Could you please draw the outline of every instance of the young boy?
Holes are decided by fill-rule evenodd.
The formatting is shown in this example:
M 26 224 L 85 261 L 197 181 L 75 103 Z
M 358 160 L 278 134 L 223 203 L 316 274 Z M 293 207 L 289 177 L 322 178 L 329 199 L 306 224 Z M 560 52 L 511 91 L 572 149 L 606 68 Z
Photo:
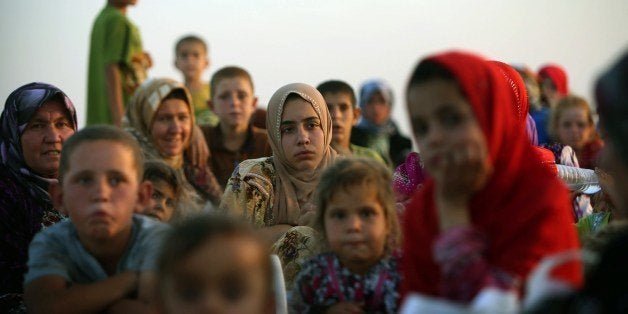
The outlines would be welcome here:
M 211 154 L 211 167 L 219 183 L 224 189 L 230 176 L 237 165 L 242 161 L 248 159 L 252 159 L 273 155 L 265 132 L 251 125 L 250 121 L 257 104 L 257 98 L 254 94 L 253 82 L 249 73 L 243 69 L 232 65 L 221 69 L 214 74 L 211 79 L 211 90 L 214 91 L 211 99 L 208 103 L 209 108 L 213 110 L 220 119 L 219 123 L 216 127 L 206 126 L 201 126 Z
M 65 142 L 60 162 L 59 183 L 51 186 L 50 193 L 54 206 L 67 214 L 70 218 L 47 229 L 36 235 L 29 248 L 28 272 L 25 277 L 25 303 L 31 313 L 85 312 L 119 311 L 124 312 L 142 312 L 152 309 L 153 283 L 156 255 L 163 235 L 167 229 L 165 225 L 147 217 L 132 215 L 137 206 L 145 206 L 151 192 L 150 183 L 141 183 L 142 167 L 142 154 L 136 141 L 127 133 L 112 126 L 94 126 L 79 131 Z
M 330 113 L 332 120 L 333 127 L 332 146 L 339 154 L 347 156 L 353 156 L 352 155 L 370 158 L 385 163 L 381 155 L 372 149 L 352 144 L 350 141 L 352 129 L 357 122 L 360 116 L 360 110 L 356 105 L 356 98 L 353 90 L 350 85 L 345 82 L 338 80 L 329 80 L 318 85 L 317 88 L 324 98 Z
M 135 90 L 147 76 L 146 71 L 152 64 L 151 58 L 143 49 L 139 29 L 127 18 L 126 13 L 128 6 L 136 4 L 137 0 L 108 0 L 106 6 L 99 14 L 94 23 L 91 34 L 88 80 L 87 125 L 102 124 L 102 123 L 120 126 L 126 102 Z
M 218 118 L 207 106 L 207 102 L 210 98 L 210 89 L 207 83 L 202 81 L 203 72 L 209 68 L 210 62 L 206 43 L 199 37 L 192 35 L 188 35 L 178 40 L 175 46 L 175 66 L 183 75 L 185 85 L 192 95 L 195 119 L 198 125 L 207 124 L 213 126 L 218 124 Z
M 182 183 L 180 178 L 175 170 L 163 161 L 157 160 L 152 160 L 145 163 L 144 167 L 143 182 L 149 182 L 152 186 L 152 193 L 147 205 L 142 210 L 142 214 L 152 217 L 163 222 L 169 222 L 173 219 L 178 219 L 181 215 L 178 211 L 182 208 L 178 208 L 177 203 L 184 192 L 181 187 Z

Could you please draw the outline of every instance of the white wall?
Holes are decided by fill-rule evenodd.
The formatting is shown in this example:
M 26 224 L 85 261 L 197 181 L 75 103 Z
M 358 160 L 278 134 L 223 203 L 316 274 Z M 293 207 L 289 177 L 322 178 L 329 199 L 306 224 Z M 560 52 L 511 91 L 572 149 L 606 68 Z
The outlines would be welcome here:
M 195 32 L 209 42 L 213 63 L 205 78 L 222 66 L 234 64 L 246 67 L 252 74 L 260 101 L 264 105 L 277 88 L 288 83 L 299 81 L 314 85 L 331 78 L 343 79 L 357 88 L 366 78 L 383 77 L 395 87 L 397 99 L 394 115 L 404 131 L 409 134 L 402 93 L 407 77 L 419 58 L 433 52 L 451 48 L 471 49 L 490 58 L 512 63 L 524 63 L 535 69 L 544 62 L 551 61 L 561 64 L 567 69 L 572 91 L 590 98 L 592 85 L 598 73 L 628 48 L 628 1 L 622 0 L 529 0 L 525 1 L 479 0 L 389 1 L 355 0 L 338 1 L 272 0 L 140 0 L 136 6 L 129 9 L 129 16 L 140 28 L 146 49 L 151 53 L 155 64 L 149 75 L 180 78 L 172 64 L 174 42 L 182 35 Z M 0 100 L 2 108 L 8 94 L 18 86 L 33 81 L 51 82 L 66 91 L 76 104 L 81 126 L 85 118 L 87 59 L 91 24 L 106 0 L 20 0 L 0 2 L 0 40 L 2 44 L 0 62 Z

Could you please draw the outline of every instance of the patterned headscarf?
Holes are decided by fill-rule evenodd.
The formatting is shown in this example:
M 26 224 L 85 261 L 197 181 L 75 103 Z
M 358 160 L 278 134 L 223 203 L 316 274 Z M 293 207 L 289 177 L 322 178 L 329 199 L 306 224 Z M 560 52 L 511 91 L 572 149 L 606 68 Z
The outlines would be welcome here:
M 22 149 L 21 141 L 21 137 L 30 120 L 37 110 L 47 102 L 55 97 L 64 102 L 73 130 L 77 130 L 77 120 L 74 105 L 64 92 L 52 85 L 45 83 L 34 82 L 22 86 L 11 93 L 7 98 L 4 109 L 0 117 L 0 121 L 2 132 L 0 139 L 0 156 L 2 164 L 6 166 L 14 175 L 21 184 L 30 189 L 33 196 L 45 202 L 50 202 L 50 198 L 48 192 L 49 184 L 57 182 L 57 180 L 42 177 L 34 172 L 26 165 Z
M 625 164 L 628 164 L 628 124 L 626 118 L 628 115 L 628 53 L 627 53 L 616 63 L 598 79 L 595 92 L 597 103 L 597 110 L 599 114 L 601 126 L 608 134 L 609 139 L 614 143 L 615 148 L 619 153 Z
M 301 213 L 300 205 L 310 201 L 313 192 L 319 181 L 320 174 L 324 168 L 332 163 L 338 154 L 330 147 L 332 136 L 332 125 L 331 118 L 323 97 L 314 87 L 300 83 L 294 83 L 281 87 L 271 98 L 268 105 L 268 113 L 266 117 L 266 123 L 271 146 L 274 156 L 273 161 L 278 177 L 276 184 L 275 198 L 273 206 L 273 214 L 277 224 L 283 223 L 295 225 Z M 292 94 L 296 94 L 309 103 L 314 109 L 320 120 L 323 133 L 325 146 L 323 158 L 317 168 L 311 171 L 299 171 L 291 167 L 283 150 L 281 142 L 281 121 L 286 99 Z
M 192 125 L 194 125 L 194 117 L 191 98 L 190 94 L 183 84 L 171 79 L 165 78 L 155 78 L 146 81 L 139 87 L 132 96 L 126 109 L 126 113 L 123 119 L 123 125 L 127 131 L 134 135 L 139 142 L 143 149 L 146 157 L 150 159 L 160 159 L 164 160 L 170 165 L 176 168 L 180 168 L 183 161 L 183 156 L 178 156 L 170 158 L 166 158 L 159 153 L 151 136 L 151 129 L 154 117 L 162 102 L 168 95 L 175 91 L 179 90 L 183 92 L 187 100 L 186 103 L 190 112 L 190 117 Z M 189 145 L 191 139 L 188 138 L 185 147 Z
M 566 73 L 563 68 L 558 65 L 554 64 L 549 64 L 544 66 L 540 68 L 538 76 L 540 81 L 547 78 L 551 80 L 554 84 L 557 90 L 562 96 L 566 96 L 569 92 L 568 85 L 568 79 Z

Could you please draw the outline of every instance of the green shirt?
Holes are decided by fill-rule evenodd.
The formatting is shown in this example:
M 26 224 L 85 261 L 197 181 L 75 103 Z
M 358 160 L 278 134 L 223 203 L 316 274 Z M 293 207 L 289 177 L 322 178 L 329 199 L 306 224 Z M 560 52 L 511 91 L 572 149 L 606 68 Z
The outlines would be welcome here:
M 197 91 L 190 91 L 192 98 L 194 113 L 197 125 L 206 125 L 215 126 L 219 124 L 219 119 L 217 115 L 212 111 L 208 108 L 207 101 L 210 97 L 210 88 L 208 83 L 204 83 L 202 88 Z
M 98 15 L 93 25 L 91 36 L 89 62 L 87 102 L 87 125 L 102 123 L 107 124 L 113 123 L 107 95 L 105 69 L 108 64 L 118 64 L 121 70 L 121 78 L 124 104 L 126 103 L 131 94 L 146 76 L 145 69 L 143 65 L 143 50 L 139 32 L 135 25 L 119 10 L 111 6 L 107 5 Z
M 356 145 L 354 144 L 350 144 L 350 149 L 354 156 L 370 158 L 380 162 L 385 165 L 388 166 L 383 158 L 378 152 L 373 149 Z

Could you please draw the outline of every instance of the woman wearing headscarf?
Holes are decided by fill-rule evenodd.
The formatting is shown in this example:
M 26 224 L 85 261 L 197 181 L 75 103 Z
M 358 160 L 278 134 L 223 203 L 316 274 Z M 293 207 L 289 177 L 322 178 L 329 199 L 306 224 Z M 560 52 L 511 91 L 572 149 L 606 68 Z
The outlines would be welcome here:
M 448 52 L 429 57 L 421 61 L 411 76 L 407 91 L 408 109 L 416 140 L 425 162 L 425 168 L 431 175 L 406 209 L 404 232 L 405 241 L 402 262 L 404 277 L 404 293 L 414 292 L 464 303 L 470 302 L 483 288 L 490 287 L 521 293 L 521 283 L 543 257 L 579 247 L 571 218 L 567 191 L 555 174 L 549 171 L 526 137 L 523 121 L 512 104 L 516 103 L 515 95 L 500 71 L 482 58 L 464 52 Z M 577 285 L 581 282 L 580 264 L 573 262 L 559 269 L 555 276 L 573 285 Z
M 155 78 L 144 82 L 135 92 L 129 102 L 123 122 L 124 128 L 137 139 L 143 149 L 146 159 L 161 159 L 187 179 L 183 188 L 186 192 L 180 200 L 178 208 L 188 209 L 193 212 L 195 208 L 198 209 L 199 197 L 205 202 L 209 201 L 214 204 L 218 204 L 223 191 L 209 167 L 198 167 L 193 165 L 186 159 L 184 152 L 190 145 L 191 136 L 195 129 L 191 97 L 185 86 L 176 81 L 165 78 Z
M 299 272 L 300 263 L 312 253 L 311 249 L 314 241 L 313 229 L 306 226 L 314 222 L 315 210 L 312 195 L 318 182 L 322 170 L 336 160 L 337 154 L 330 146 L 332 137 L 332 124 L 329 112 L 322 96 L 314 87 L 299 83 L 284 86 L 274 93 L 269 102 L 266 123 L 273 156 L 243 161 L 235 170 L 227 185 L 220 209 L 225 212 L 245 219 L 260 229 L 260 233 L 273 245 L 273 251 L 281 258 L 287 283 Z
M 560 66 L 556 64 L 546 64 L 539 69 L 538 76 L 539 82 L 541 89 L 541 94 L 544 105 L 553 108 L 559 100 L 568 95 L 569 92 L 567 75 L 564 69 Z
M 29 244 L 35 234 L 42 229 L 63 219 L 63 215 L 53 208 L 48 190 L 50 184 L 57 183 L 60 155 L 64 141 L 76 131 L 77 127 L 76 113 L 73 104 L 63 91 L 52 85 L 44 83 L 30 83 L 18 88 L 8 96 L 0 120 L 1 131 L 0 140 L 0 296 L 10 293 L 22 294 L 23 275 L 26 270 L 27 255 Z M 10 306 L 9 295 L 0 299 L 0 312 L 4 312 L 6 306 Z

